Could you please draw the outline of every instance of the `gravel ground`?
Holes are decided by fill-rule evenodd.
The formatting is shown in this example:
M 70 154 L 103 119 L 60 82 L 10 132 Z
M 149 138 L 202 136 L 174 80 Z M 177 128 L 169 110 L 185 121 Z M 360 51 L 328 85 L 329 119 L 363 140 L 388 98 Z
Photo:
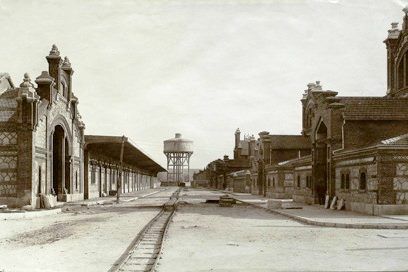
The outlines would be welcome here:
M 408 266 L 408 230 L 373 230 L 325 228 L 306 225 L 248 206 L 235 206 L 231 208 L 222 208 L 215 204 L 208 204 L 198 201 L 200 195 L 212 196 L 214 192 L 198 191 L 191 190 L 183 193 L 183 200 L 187 204 L 180 206 L 171 224 L 164 245 L 162 259 L 160 260 L 159 271 L 315 271 L 389 271 L 406 270 Z
M 147 208 L 142 206 L 154 206 L 163 204 L 175 189 L 169 190 L 130 202 L 115 205 L 84 207 L 78 206 L 68 207 L 69 210 L 63 213 L 50 216 L 30 219 L 4 220 L 0 221 L 0 271 L 50 271 L 54 272 L 67 271 L 107 271 L 120 256 L 142 228 L 159 212 L 160 208 Z

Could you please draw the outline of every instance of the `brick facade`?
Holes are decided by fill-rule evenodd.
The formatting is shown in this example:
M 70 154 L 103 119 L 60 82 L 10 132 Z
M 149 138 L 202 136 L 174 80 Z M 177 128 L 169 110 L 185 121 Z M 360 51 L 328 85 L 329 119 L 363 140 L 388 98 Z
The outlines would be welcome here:
M 254 153 L 249 147 L 247 154 L 240 153 L 242 144 L 236 134 L 234 156 L 248 156 L 250 161 L 251 193 L 265 195 L 272 198 L 289 198 L 311 204 L 323 204 L 326 197 L 344 199 L 346 209 L 372 214 L 408 212 L 408 98 L 408 9 L 404 9 L 405 16 L 400 30 L 397 23 L 393 23 L 385 41 L 387 52 L 387 90 L 384 96 L 370 97 L 355 97 L 339 96 L 337 91 L 324 90 L 319 81 L 308 84 L 301 99 L 302 113 L 302 135 L 271 135 L 264 131 L 259 133 L 259 139 L 254 140 Z M 238 182 L 238 174 L 234 182 Z
M 53 46 L 47 58 L 49 64 L 48 71 L 44 71 L 35 79 L 36 88 L 27 73 L 24 76 L 23 81 L 17 88 L 6 74 L 1 77 L 0 112 L 0 160 L 1 164 L 0 183 L 0 201 L 11 206 L 20 206 L 27 205 L 36 206 L 39 194 L 55 194 L 61 202 L 68 198 L 79 199 L 83 198 L 83 173 L 83 153 L 82 149 L 83 139 L 83 124 L 77 111 L 77 100 L 71 88 L 73 70 L 67 57 L 62 61 L 57 47 Z M 65 141 L 60 147 L 66 151 L 58 158 L 52 143 L 54 138 L 54 130 L 61 127 L 61 141 Z M 64 164 L 59 177 L 59 186 L 56 186 L 53 177 L 53 164 L 56 160 Z M 75 172 L 78 176 L 76 190 L 73 189 L 72 178 Z
M 302 98 L 302 134 L 310 140 L 310 156 L 304 153 L 299 156 L 284 150 L 285 153 L 276 154 L 277 160 L 262 158 L 267 163 L 265 168 L 266 172 L 267 196 L 274 198 L 292 198 L 296 201 L 312 204 L 323 204 L 326 195 L 345 200 L 346 209 L 372 214 L 408 212 L 408 185 L 406 155 L 408 148 L 408 72 L 407 67 L 408 55 L 408 18 L 406 13 L 403 26 L 400 31 L 394 23 L 386 41 L 388 58 L 388 93 L 382 97 L 351 97 L 339 96 L 337 92 L 323 89 L 319 82 L 309 84 Z M 267 134 L 260 132 L 261 138 L 265 139 Z
M 84 149 L 85 143 L 84 126 L 77 108 L 78 100 L 72 89 L 72 80 L 73 70 L 67 56 L 63 60 L 58 49 L 54 44 L 46 59 L 48 63 L 48 71 L 43 71 L 35 80 L 36 88 L 28 74 L 24 75 L 23 81 L 17 88 L 7 74 L 0 74 L 0 204 L 6 204 L 12 207 L 28 206 L 40 208 L 40 194 L 62 202 L 81 200 L 88 197 L 107 195 L 111 190 L 115 190 L 115 180 L 117 176 L 118 158 L 104 160 L 96 153 L 85 154 Z M 133 151 L 132 156 L 125 159 L 131 163 L 123 165 L 122 192 L 129 192 L 149 188 L 156 182 L 155 178 L 158 171 L 165 171 L 162 167 L 154 162 L 140 151 Z M 138 166 L 135 161 L 136 157 L 142 160 L 146 165 Z M 98 173 L 95 177 L 95 184 L 86 184 L 94 176 L 93 172 Z

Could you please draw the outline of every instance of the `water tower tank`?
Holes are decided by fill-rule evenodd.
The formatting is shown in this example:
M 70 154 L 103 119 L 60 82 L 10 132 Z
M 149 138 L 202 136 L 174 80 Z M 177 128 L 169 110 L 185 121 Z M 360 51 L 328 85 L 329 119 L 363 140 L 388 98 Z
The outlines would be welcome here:
M 190 183 L 189 177 L 190 171 L 190 158 L 193 153 L 193 141 L 182 138 L 180 133 L 176 133 L 175 138 L 169 139 L 164 141 L 164 153 L 167 158 L 167 180 L 168 184 L 172 183 L 183 186 Z
M 193 153 L 193 141 L 186 139 L 181 138 L 181 134 L 176 132 L 175 137 L 176 138 L 169 139 L 164 141 L 164 153 L 173 152 L 180 152 Z

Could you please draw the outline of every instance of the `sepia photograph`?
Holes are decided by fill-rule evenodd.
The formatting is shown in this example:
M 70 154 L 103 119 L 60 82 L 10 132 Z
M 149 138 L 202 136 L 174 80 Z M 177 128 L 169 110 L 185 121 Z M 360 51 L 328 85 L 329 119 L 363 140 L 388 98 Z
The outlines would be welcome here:
M 320 272 L 355 271 L 408 271 L 408 0 L 4 0 L 0 0 L 0 251 L 0 272 L 205 272 L 316 271 Z

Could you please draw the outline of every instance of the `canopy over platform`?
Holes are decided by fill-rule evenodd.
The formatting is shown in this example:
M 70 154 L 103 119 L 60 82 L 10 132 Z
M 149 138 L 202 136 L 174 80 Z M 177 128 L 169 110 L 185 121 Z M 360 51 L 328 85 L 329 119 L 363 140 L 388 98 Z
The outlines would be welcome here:
M 148 155 L 141 150 L 136 146 L 130 142 L 128 138 L 124 136 L 111 136 L 89 135 L 85 135 L 85 151 L 96 155 L 100 155 L 111 159 L 114 161 L 120 161 L 120 155 L 121 153 L 122 141 L 124 142 L 123 163 L 129 165 L 136 167 L 142 170 L 149 171 L 155 175 L 159 172 L 166 171 L 160 164 L 156 162 Z

